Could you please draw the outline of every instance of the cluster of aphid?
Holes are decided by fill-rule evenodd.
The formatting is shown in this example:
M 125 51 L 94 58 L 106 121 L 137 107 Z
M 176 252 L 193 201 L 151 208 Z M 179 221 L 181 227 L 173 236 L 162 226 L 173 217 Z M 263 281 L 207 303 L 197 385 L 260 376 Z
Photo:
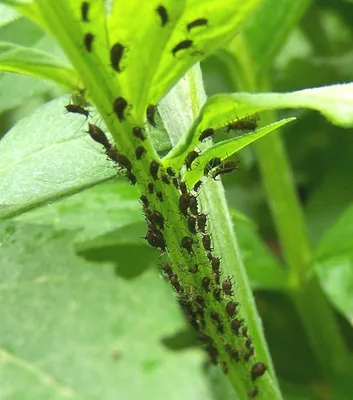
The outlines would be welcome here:
M 173 268 L 169 262 L 163 262 L 161 266 L 163 274 L 170 282 L 178 296 L 178 300 L 189 322 L 198 332 L 212 363 L 221 365 L 224 373 L 228 373 L 228 364 L 234 362 L 248 362 L 254 358 L 255 350 L 244 319 L 240 318 L 238 310 L 239 303 L 233 300 L 233 278 L 228 276 L 222 279 L 221 259 L 213 254 L 212 240 L 207 228 L 207 215 L 199 210 L 198 199 L 198 191 L 203 183 L 200 179 L 190 191 L 171 166 L 165 169 L 157 160 L 150 160 L 149 165 L 149 173 L 152 179 L 146 185 L 146 193 L 140 196 L 147 225 L 147 232 L 145 238 L 150 245 L 166 254 L 169 248 L 164 233 L 167 228 L 171 236 L 172 227 L 168 226 L 167 221 L 162 213 L 166 208 L 163 204 L 166 191 L 160 189 L 163 183 L 178 193 L 178 212 L 188 233 L 177 239 L 186 264 Z M 136 178 L 132 171 L 133 166 L 130 160 L 118 150 L 115 145 L 110 144 L 104 132 L 97 125 L 89 124 L 88 132 L 92 138 L 103 146 L 108 157 L 125 170 L 126 175 L 132 184 L 136 184 Z M 220 175 L 237 170 L 237 161 L 223 161 L 216 156 L 206 164 L 203 175 L 215 179 Z M 122 65 L 126 47 L 118 41 L 111 47 L 110 54 L 111 67 L 120 74 L 124 69 Z M 232 130 L 253 131 L 257 126 L 256 119 L 247 117 L 229 123 L 226 128 L 228 132 Z M 135 149 L 135 156 L 138 161 L 145 155 L 146 149 L 141 144 L 146 139 L 144 127 L 134 126 L 131 132 L 139 142 Z M 126 99 L 120 96 L 113 101 L 113 112 L 121 123 L 125 120 L 126 112 L 131 106 Z M 249 372 L 252 383 L 264 374 L 268 368 L 261 362 L 253 362 Z M 193 40 L 185 39 L 170 49 L 173 56 L 183 50 L 194 48 Z M 160 19 L 161 28 L 169 23 L 168 10 L 161 4 L 154 10 Z M 187 33 L 198 27 L 208 26 L 207 18 L 199 18 L 186 25 Z M 146 119 L 152 126 L 156 127 L 155 117 L 156 105 L 148 105 L 146 112 Z M 94 34 L 86 33 L 83 39 L 84 48 L 89 52 L 93 51 Z M 82 22 L 89 22 L 90 1 L 83 1 L 81 7 Z M 186 156 L 185 163 L 186 169 L 192 169 L 192 164 L 200 154 L 194 149 Z M 67 111 L 82 114 L 88 118 L 90 112 L 78 105 L 67 105 Z M 200 143 L 213 136 L 215 131 L 212 127 L 200 132 Z M 223 348 L 217 348 L 212 338 L 218 336 L 223 342 Z M 253 385 L 248 398 L 255 398 L 258 393 L 258 387 Z M 193 278 L 188 282 L 181 282 L 180 277 L 181 272 Z M 152 195 L 158 200 L 152 207 Z M 204 262 L 195 263 L 195 255 Z

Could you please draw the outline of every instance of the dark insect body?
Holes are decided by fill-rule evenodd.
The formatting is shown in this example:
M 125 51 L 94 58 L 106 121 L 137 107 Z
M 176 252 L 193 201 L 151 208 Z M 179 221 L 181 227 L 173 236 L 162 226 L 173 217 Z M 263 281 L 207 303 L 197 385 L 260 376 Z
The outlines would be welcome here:
M 228 372 L 228 367 L 226 362 L 224 361 L 223 360 L 221 366 L 224 373 L 225 374 L 229 373 Z
M 145 195 L 141 195 L 140 198 L 140 199 L 142 203 L 144 208 L 148 208 L 149 206 L 149 202 L 146 196 Z
M 178 277 L 176 274 L 174 274 L 170 277 L 170 281 L 172 285 L 178 294 L 184 291 L 180 284 Z
M 156 11 L 160 17 L 161 21 L 161 26 L 164 27 L 168 22 L 168 16 L 166 8 L 163 6 L 161 5 L 156 8 Z
M 181 51 L 179 50 L 189 49 L 193 44 L 193 40 L 187 39 L 179 43 L 173 48 L 171 52 L 172 52 L 173 56 L 175 56 L 177 52 Z
M 119 97 L 115 99 L 113 103 L 113 109 L 120 122 L 121 122 L 125 119 L 125 115 L 124 114 L 126 109 L 128 105 L 127 101 L 122 97 Z
M 107 137 L 102 129 L 95 125 L 89 123 L 89 128 L 88 132 L 93 140 L 103 145 L 104 146 L 107 151 L 110 147 L 111 146 Z
M 213 290 L 213 295 L 215 300 L 219 302 L 223 301 L 222 300 L 222 292 L 220 288 L 217 288 Z
M 190 195 L 187 193 L 182 193 L 179 199 L 179 209 L 180 213 L 186 217 L 187 217 L 188 213 L 188 209 L 190 205 Z
M 256 397 L 259 393 L 259 391 L 257 387 L 254 387 L 249 393 L 249 399 L 252 399 Z
M 140 126 L 135 126 L 132 131 L 134 136 L 141 140 L 142 141 L 144 141 L 146 138 L 144 134 L 143 128 L 139 127 Z
M 197 151 L 193 150 L 186 156 L 185 161 L 184 160 L 187 170 L 189 170 L 191 169 L 191 165 L 195 159 L 199 156 L 199 153 Z
M 199 137 L 199 141 L 201 141 L 201 142 L 210 137 L 214 135 L 215 132 L 213 128 L 209 128 L 205 130 L 201 132 L 201 133 Z
M 158 173 L 160 166 L 161 165 L 157 162 L 158 161 L 152 160 L 150 164 L 150 175 L 154 178 L 152 179 L 157 180 L 158 178 Z
M 226 309 L 226 314 L 227 312 L 228 316 L 232 318 L 235 317 L 237 310 L 238 305 L 239 307 L 239 303 L 237 302 L 232 301 L 228 302 L 225 309 Z
M 152 212 L 150 220 L 153 224 L 157 225 L 160 229 L 164 229 L 164 221 L 165 221 L 163 216 L 160 212 L 155 210 L 155 211 Z
M 246 353 L 244 353 L 244 357 L 243 357 L 245 362 L 248 362 L 253 355 L 254 355 L 255 351 L 254 347 L 252 347 L 254 346 L 250 347 Z
M 255 117 L 246 117 L 232 122 L 227 125 L 227 132 L 229 132 L 232 130 L 251 131 L 253 131 L 257 129 L 257 118 Z
M 83 1 L 81 7 L 81 17 L 83 22 L 89 22 L 88 13 L 89 13 L 89 9 L 90 5 L 89 2 L 85 1 Z
M 196 193 L 200 188 L 202 184 L 202 181 L 200 180 L 197 182 L 196 183 L 193 188 L 193 189 Z
M 204 277 L 202 280 L 201 284 L 202 288 L 206 291 L 205 292 L 209 293 L 210 291 L 210 287 L 211 281 L 209 277 Z
M 222 290 L 224 294 L 231 296 L 233 295 L 232 284 L 231 279 L 232 278 L 228 277 L 222 282 Z
M 194 274 L 198 272 L 199 270 L 199 266 L 198 264 L 194 264 L 194 267 L 189 270 L 192 274 Z
M 137 182 L 137 178 L 136 177 L 131 171 L 127 171 L 126 174 L 127 179 L 128 179 L 133 186 L 135 186 Z
M 233 320 L 232 320 L 231 324 L 231 328 L 233 332 L 237 335 L 239 334 L 239 330 L 241 326 L 244 321 L 243 319 L 235 319 Z
M 189 254 L 193 254 L 193 251 L 192 246 L 194 243 L 193 239 L 191 237 L 187 236 L 186 236 L 182 238 L 181 243 L 181 247 L 186 249 L 187 250 Z
M 198 213 L 198 207 L 197 198 L 194 196 L 190 196 L 190 202 L 189 207 L 192 214 L 197 215 Z
M 265 364 L 261 362 L 258 362 L 254 364 L 251 369 L 251 377 L 253 381 L 262 376 L 266 372 L 267 368 L 266 364 Z
M 245 342 L 245 346 L 248 350 L 249 349 L 252 347 L 252 339 L 249 337 L 248 337 Z
M 120 66 L 120 64 L 124 54 L 125 48 L 121 43 L 117 42 L 117 43 L 113 45 L 110 51 L 110 55 L 111 65 L 114 70 L 118 72 L 121 72 L 122 70 Z
M 240 352 L 238 350 L 234 349 L 232 349 L 230 354 L 232 359 L 237 362 L 241 361 L 240 360 Z
M 166 184 L 170 184 L 170 180 L 168 176 L 169 175 L 163 174 L 162 174 L 161 178 L 162 182 Z
M 146 112 L 146 116 L 149 123 L 154 127 L 156 127 L 155 116 L 156 106 L 154 105 L 149 105 L 147 108 Z
M 230 345 L 229 344 L 225 344 L 224 347 L 225 350 L 227 354 L 231 354 L 231 350 L 232 350 Z
M 185 181 L 181 181 L 179 185 L 180 187 L 180 191 L 181 189 L 182 194 L 188 194 L 187 189 L 187 187 Z
M 194 28 L 196 27 L 207 26 L 208 22 L 209 21 L 205 18 L 200 18 L 193 21 L 188 24 L 187 25 L 187 30 L 189 31 Z
M 210 315 L 211 319 L 217 322 L 221 322 L 221 319 L 219 314 L 215 312 L 211 312 Z
M 125 168 L 129 171 L 131 171 L 132 167 L 132 163 L 128 160 L 128 158 L 119 152 L 117 152 L 116 160 L 121 166 Z
M 89 116 L 89 111 L 78 105 L 72 104 L 68 104 L 70 105 L 66 105 L 65 107 L 68 112 L 78 114 L 85 115 L 87 119 Z
M 160 191 L 159 190 L 156 194 L 156 196 L 160 202 L 163 202 L 164 200 L 163 193 Z
M 201 306 L 203 308 L 207 307 L 206 306 L 205 300 L 201 295 L 197 295 L 195 299 L 195 302 Z
M 212 338 L 204 333 L 202 332 L 200 332 L 199 335 L 200 342 L 201 341 L 205 343 L 212 343 Z
M 162 263 L 161 268 L 166 275 L 170 278 L 173 274 L 173 271 L 171 265 L 167 263 Z
M 202 238 L 202 240 L 203 246 L 205 250 L 211 252 L 212 250 L 211 244 L 211 240 L 210 235 L 204 235 Z
M 238 169 L 237 166 L 238 162 L 228 161 L 230 162 L 223 163 L 222 166 L 219 167 L 221 168 L 217 168 L 211 175 L 215 181 L 218 175 L 230 173 Z
M 146 153 L 146 149 L 142 146 L 138 146 L 135 151 L 136 158 L 137 160 L 141 160 L 142 156 Z
M 174 170 L 170 167 L 169 166 L 166 170 L 166 171 L 170 177 L 175 177 L 175 175 L 176 175 Z
M 196 235 L 197 231 L 196 230 L 196 218 L 192 216 L 191 216 L 189 217 L 188 218 L 188 228 L 190 232 Z
M 204 176 L 208 176 L 209 172 L 215 168 L 221 165 L 222 164 L 222 160 L 218 157 L 216 157 L 209 160 L 204 169 Z
M 242 329 L 242 334 L 244 337 L 248 337 L 248 329 L 245 325 Z
M 173 179 L 172 177 L 172 182 L 173 184 L 176 189 L 179 189 L 179 183 L 177 178 L 175 176 Z
M 206 231 L 206 227 L 207 219 L 206 214 L 202 213 L 197 215 L 197 222 L 198 230 L 203 233 L 207 232 Z
M 112 160 L 117 163 L 118 163 L 119 154 L 120 154 L 116 146 L 115 145 L 111 145 L 106 151 L 106 155 Z
M 153 194 L 154 192 L 154 186 L 152 182 L 148 183 L 148 188 L 149 194 Z
M 217 349 L 211 343 L 206 346 L 206 349 L 210 357 L 211 361 L 214 365 L 217 365 L 218 363 L 218 356 L 219 354 Z
M 88 52 L 91 52 L 92 50 L 92 46 L 94 39 L 94 35 L 91 33 L 86 33 L 83 39 L 83 42 L 85 47 Z
M 163 235 L 160 231 L 156 230 L 150 230 L 150 228 L 147 232 L 146 237 L 146 239 L 151 246 L 156 248 L 160 248 L 164 253 L 166 250 L 166 245 L 165 240 Z

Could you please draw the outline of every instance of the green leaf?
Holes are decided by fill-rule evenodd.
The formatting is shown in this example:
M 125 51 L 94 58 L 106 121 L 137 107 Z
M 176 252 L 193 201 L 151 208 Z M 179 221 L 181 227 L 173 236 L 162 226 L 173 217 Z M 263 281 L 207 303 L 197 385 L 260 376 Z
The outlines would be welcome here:
M 10 223 L 1 223 L 0 228 L 0 240 L 2 244 L 2 263 L 0 271 L 0 319 L 7 322 L 0 327 L 0 356 L 1 394 L 6 393 L 6 397 L 32 400 L 45 399 L 134 399 L 193 398 L 211 399 L 210 389 L 203 375 L 203 355 L 199 350 L 191 349 L 180 352 L 173 351 L 170 342 L 176 334 L 185 328 L 183 317 L 173 301 L 173 294 L 153 269 L 130 281 L 115 276 L 110 265 L 103 264 L 98 268 L 75 255 L 72 249 L 72 234 L 35 226 Z
M 19 73 L 29 76 L 51 80 L 72 89 L 75 89 L 79 80 L 78 76 L 75 71 L 68 67 L 59 60 L 55 59 L 51 55 L 41 51 L 16 45 L 11 43 L 0 42 L 0 70 Z
M 319 277 L 322 286 L 331 301 L 335 306 L 348 320 L 352 325 L 353 321 L 353 206 L 350 206 L 341 216 L 333 226 L 327 231 L 315 252 L 314 267 Z
M 12 22 L 19 17 L 19 14 L 13 9 L 5 5 L 1 4 L 0 5 L 0 26 L 3 26 L 8 24 Z
M 99 145 L 93 142 L 87 133 L 82 130 L 85 121 L 84 116 L 67 114 L 64 107 L 68 102 L 68 98 L 64 97 L 45 104 L 30 116 L 22 120 L 10 130 L 0 142 L 0 218 L 13 216 L 68 195 L 72 194 L 116 176 L 117 171 L 111 162 L 107 160 Z

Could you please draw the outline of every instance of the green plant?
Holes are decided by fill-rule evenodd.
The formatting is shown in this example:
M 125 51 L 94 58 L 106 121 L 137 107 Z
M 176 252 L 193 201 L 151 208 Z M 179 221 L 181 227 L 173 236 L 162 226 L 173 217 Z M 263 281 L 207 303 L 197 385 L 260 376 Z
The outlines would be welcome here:
M 170 384 L 175 398 L 213 397 L 228 398 L 282 399 L 234 230 L 232 218 L 250 228 L 245 216 L 228 211 L 223 187 L 217 175 L 237 168 L 233 155 L 253 142 L 270 203 L 286 268 L 269 253 L 251 228 L 250 244 L 265 259 L 266 273 L 255 271 L 261 286 L 287 293 L 293 302 L 308 337 L 320 377 L 333 388 L 335 399 L 347 392 L 336 388 L 338 380 L 349 370 L 350 358 L 339 328 L 312 266 L 328 261 L 326 244 L 313 254 L 279 132 L 269 133 L 296 119 L 291 117 L 276 121 L 275 109 L 306 107 L 318 110 L 337 126 L 352 127 L 352 84 L 338 85 L 288 93 L 246 93 L 272 90 L 268 69 L 283 42 L 310 3 L 284 0 L 275 5 L 270 1 L 177 2 L 157 3 L 37 0 L 29 3 L 4 0 L 55 37 L 72 65 L 40 50 L 9 42 L 1 44 L 1 69 L 53 81 L 74 93 L 69 103 L 67 96 L 58 97 L 19 122 L 1 141 L 0 179 L 3 196 L 0 214 L 3 219 L 14 219 L 3 223 L 5 289 L 3 293 L 2 320 L 7 321 L 2 332 L 4 370 L 8 376 L 5 392 L 15 393 L 12 376 L 22 374 L 21 383 L 31 398 L 116 398 L 117 393 L 123 397 L 150 398 L 166 395 Z M 177 299 L 191 325 L 196 329 L 212 362 L 223 368 L 208 369 L 208 379 L 219 382 L 207 391 L 201 367 L 203 352 L 196 350 L 185 353 L 184 358 L 170 355 L 168 349 L 176 346 L 171 337 L 165 346 L 157 345 L 157 337 L 173 334 L 186 325 L 167 289 L 158 281 L 155 269 L 141 273 L 153 256 L 137 244 L 142 236 L 161 253 L 162 272 L 176 292 Z M 226 69 L 234 94 L 216 94 L 206 100 L 198 61 L 212 54 Z M 75 253 L 91 260 L 111 260 L 116 248 L 125 254 L 114 278 L 110 265 L 93 266 Z M 241 134 L 214 144 L 207 136 L 216 136 L 225 128 Z M 174 382 L 190 373 L 195 375 L 194 390 Z M 51 312 L 38 318 L 40 329 L 26 318 L 47 306 Z M 258 29 L 266 27 L 267 38 L 277 37 L 264 49 Z M 138 196 L 147 222 L 147 233 L 140 233 L 143 225 Z M 117 169 L 133 186 L 116 179 Z M 44 208 L 39 207 L 67 196 L 65 200 Z M 261 115 L 261 127 L 257 127 L 255 114 Z M 74 115 L 64 115 L 65 106 Z M 94 363 L 92 376 L 87 364 Z M 136 388 L 125 381 L 136 380 Z M 134 255 L 136 245 L 142 255 Z M 20 342 L 28 334 L 28 343 Z M 99 375 L 99 383 L 90 382 Z M 57 320 L 59 337 L 55 336 Z M 20 332 L 14 341 L 13 332 Z

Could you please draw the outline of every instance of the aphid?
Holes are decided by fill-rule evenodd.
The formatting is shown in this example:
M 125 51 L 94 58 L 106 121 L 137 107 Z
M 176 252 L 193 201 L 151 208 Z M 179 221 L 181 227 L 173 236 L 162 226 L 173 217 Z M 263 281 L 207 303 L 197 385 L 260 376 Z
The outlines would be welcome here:
M 188 24 L 187 25 L 187 30 L 189 31 L 194 28 L 197 27 L 204 26 L 208 24 L 208 20 L 205 18 L 200 18 L 193 21 Z
M 260 377 L 266 372 L 267 368 L 266 364 L 265 364 L 261 362 L 258 362 L 254 364 L 251 369 L 251 377 L 253 381 Z
M 206 214 L 202 213 L 200 214 L 198 214 L 196 218 L 197 218 L 197 222 L 198 230 L 203 233 L 207 232 L 206 231 L 206 228 L 207 218 Z
M 164 200 L 163 193 L 160 191 L 159 190 L 156 194 L 156 196 L 160 202 L 163 202 Z
M 140 199 L 143 204 L 144 209 L 145 208 L 148 208 L 149 206 L 149 202 L 146 196 L 145 195 L 141 195 L 140 198 Z
M 175 274 L 174 274 L 170 277 L 170 281 L 172 285 L 176 291 L 178 293 L 179 293 L 183 292 L 183 288 L 181 286 L 177 275 Z
M 221 319 L 219 314 L 215 312 L 211 312 L 210 315 L 211 319 L 217 322 L 221 322 Z
M 158 173 L 160 166 L 161 165 L 157 162 L 158 161 L 152 160 L 150 164 L 150 175 L 154 178 L 152 179 L 157 180 L 158 178 Z
M 201 295 L 197 295 L 195 298 L 195 302 L 201 306 L 203 308 L 207 307 L 206 306 L 205 300 Z
M 85 47 L 88 52 L 91 52 L 92 50 L 92 46 L 94 38 L 94 35 L 91 33 L 86 33 L 83 39 L 83 42 Z
M 197 198 L 194 196 L 190 196 L 190 202 L 189 207 L 192 214 L 197 215 L 198 213 L 198 205 Z
M 193 254 L 193 251 L 192 246 L 194 243 L 193 239 L 191 237 L 187 236 L 186 236 L 182 238 L 181 243 L 181 247 L 185 248 L 188 252 L 189 254 Z
M 222 162 L 221 158 L 217 157 L 216 157 L 209 160 L 204 169 L 204 176 L 208 176 L 209 172 L 216 167 L 222 164 Z
M 230 354 L 232 349 L 231 350 L 231 346 L 229 344 L 226 344 L 225 343 L 224 348 L 227 354 Z
M 238 305 L 239 307 L 239 302 L 237 302 L 231 301 L 227 303 L 226 308 L 225 308 L 228 315 L 228 316 L 232 318 L 235 317 L 237 310 Z
M 206 348 L 210 357 L 212 363 L 216 365 L 217 365 L 218 361 L 218 356 L 219 354 L 217 349 L 210 343 L 211 344 L 208 344 Z
M 161 268 L 165 274 L 169 277 L 171 277 L 173 273 L 173 271 L 171 265 L 167 263 L 162 263 L 161 266 Z
M 142 156 L 146 153 L 146 149 L 142 146 L 140 146 L 136 148 L 135 152 L 136 158 L 137 160 L 141 160 Z
M 92 139 L 101 144 L 108 150 L 110 147 L 111 146 L 103 130 L 97 126 L 89 123 L 89 128 L 88 132 L 90 135 Z
M 212 342 L 212 338 L 204 333 L 202 332 L 200 332 L 199 335 L 200 342 L 201 341 L 205 343 L 210 343 Z
M 207 254 L 207 258 L 209 259 L 210 263 L 214 257 L 212 253 L 210 252 L 208 252 Z
M 152 212 L 151 217 L 150 219 L 152 223 L 156 224 L 160 229 L 164 229 L 164 223 L 165 221 L 163 216 L 160 212 L 155 210 L 155 211 Z
M 213 295 L 216 301 L 221 302 L 222 300 L 222 292 L 220 288 L 215 288 L 213 291 Z
M 249 349 L 251 348 L 252 344 L 252 338 L 250 337 L 248 337 L 245 342 L 245 347 Z
M 162 174 L 161 178 L 162 182 L 166 184 L 170 184 L 170 180 L 168 176 L 169 175 L 163 174 Z
M 135 186 L 137 182 L 137 179 L 135 175 L 129 170 L 126 172 L 126 176 L 132 185 Z
M 131 171 L 132 167 L 132 163 L 129 161 L 127 157 L 122 154 L 118 151 L 117 153 L 116 160 L 121 166 L 125 168 L 129 171 Z
M 68 104 L 70 105 L 66 105 L 65 107 L 68 112 L 73 113 L 84 115 L 85 115 L 87 119 L 89 116 L 89 111 L 78 105 L 72 104 Z
M 209 128 L 201 132 L 200 136 L 199 137 L 199 141 L 201 141 L 201 142 L 208 138 L 212 136 L 215 132 L 213 128 Z
M 238 350 L 234 349 L 232 349 L 230 354 L 232 359 L 237 362 L 241 361 L 240 360 L 240 352 Z
M 110 55 L 111 65 L 114 70 L 118 72 L 120 72 L 123 70 L 120 68 L 120 64 L 124 53 L 125 48 L 121 43 L 117 42 L 117 43 L 113 45 L 110 51 Z
M 187 170 L 189 170 L 191 169 L 191 165 L 195 159 L 199 156 L 199 153 L 197 151 L 193 150 L 186 156 L 185 161 L 184 160 Z
M 164 27 L 168 22 L 168 16 L 166 8 L 163 6 L 161 5 L 156 8 L 156 11 L 159 15 L 161 19 L 161 26 Z
M 221 366 L 224 373 L 225 374 L 229 373 L 228 372 L 228 366 L 226 362 L 224 361 L 223 360 Z
M 179 185 L 180 187 L 180 191 L 181 189 L 182 194 L 188 194 L 187 189 L 187 187 L 185 181 L 181 181 Z
M 154 105 L 149 105 L 147 108 L 146 112 L 146 116 L 149 123 L 154 127 L 156 127 L 155 116 L 156 106 Z
M 122 97 L 119 97 L 115 99 L 113 103 L 113 109 L 120 122 L 124 120 L 125 118 L 124 114 L 125 110 L 128 105 L 127 101 Z
M 209 277 L 204 277 L 202 280 L 201 284 L 202 288 L 206 291 L 205 292 L 209 293 L 210 291 L 210 285 L 211 281 Z
M 175 175 L 176 175 L 174 170 L 170 167 L 169 166 L 166 170 L 166 171 L 170 177 L 175 177 Z
M 219 257 L 215 257 L 211 254 L 213 253 L 207 253 L 211 255 L 211 264 L 213 273 L 217 274 L 218 273 L 220 272 L 220 265 L 221 259 Z
M 255 351 L 254 347 L 252 347 L 254 346 L 250 347 L 246 353 L 245 352 L 243 357 L 245 362 L 248 362 L 253 355 L 254 355 Z
M 200 180 L 197 182 L 196 183 L 193 188 L 193 189 L 196 193 L 200 188 L 202 184 L 202 181 Z
M 229 277 L 227 277 L 222 283 L 222 289 L 224 293 L 225 294 L 231 296 L 233 295 L 232 286 L 231 278 Z
M 179 210 L 182 215 L 186 216 L 188 215 L 187 211 L 190 205 L 190 195 L 187 193 L 183 193 L 179 198 Z
M 87 1 L 83 1 L 81 7 L 81 13 L 82 21 L 85 22 L 89 22 L 88 15 L 89 11 L 89 7 L 90 5 Z
M 154 186 L 152 182 L 148 183 L 148 188 L 149 194 L 153 194 L 154 192 Z
M 259 392 L 257 387 L 254 387 L 249 393 L 249 399 L 251 399 L 255 398 L 258 394 Z
M 197 231 L 196 233 L 196 218 L 192 216 L 189 216 L 188 219 L 188 228 L 190 232 L 196 235 Z
M 194 274 L 198 272 L 199 270 L 199 266 L 198 264 L 194 264 L 194 267 L 189 270 L 192 274 Z
M 175 56 L 178 51 L 185 49 L 189 49 L 193 44 L 193 40 L 187 39 L 179 43 L 173 48 L 171 52 L 172 52 L 173 56 Z
M 210 235 L 207 234 L 202 237 L 202 241 L 204 249 L 207 251 L 211 252 L 212 250 L 211 244 L 211 240 Z
M 245 325 L 242 329 L 242 334 L 244 337 L 248 337 L 248 329 Z
M 241 326 L 244 321 L 243 319 L 235 319 L 233 320 L 232 320 L 231 324 L 231 328 L 233 332 L 237 335 L 239 334 L 239 330 Z
M 258 118 L 254 117 L 245 117 L 241 119 L 239 119 L 228 124 L 227 127 L 226 131 L 228 132 L 232 130 L 251 131 L 252 131 L 256 130 L 257 126 L 257 122 Z
M 163 235 L 160 231 L 156 230 L 152 230 L 150 228 L 147 232 L 146 237 L 145 237 L 148 242 L 152 247 L 159 248 L 164 252 L 166 251 L 166 245 L 165 240 Z
M 175 176 L 173 179 L 172 177 L 172 182 L 173 184 L 176 189 L 179 189 L 179 183 L 177 178 Z
M 118 163 L 119 154 L 120 154 L 116 146 L 115 145 L 111 145 L 106 151 L 106 155 L 112 160 L 117 163 Z
M 238 169 L 237 166 L 237 165 L 239 162 L 228 161 L 230 162 L 223 163 L 221 167 L 216 169 L 211 175 L 215 181 L 218 175 L 230 173 Z
M 139 127 L 140 126 L 137 126 L 133 127 L 132 131 L 134 136 L 141 140 L 142 141 L 144 141 L 146 138 L 144 134 L 143 128 Z

